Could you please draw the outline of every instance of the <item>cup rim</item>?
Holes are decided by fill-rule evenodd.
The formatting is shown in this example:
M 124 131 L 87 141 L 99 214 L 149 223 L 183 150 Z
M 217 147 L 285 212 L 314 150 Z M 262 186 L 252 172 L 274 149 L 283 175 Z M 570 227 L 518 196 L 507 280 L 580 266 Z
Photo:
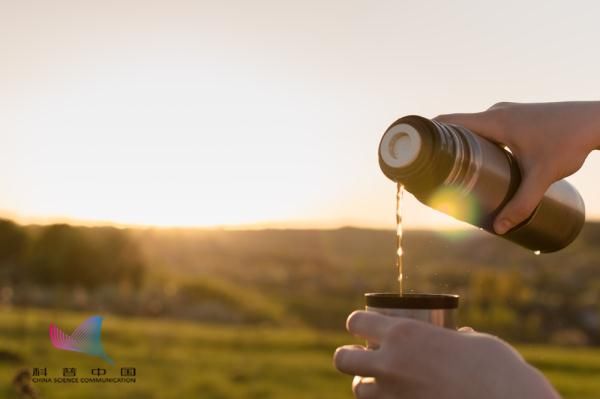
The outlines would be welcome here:
M 366 306 L 376 308 L 388 308 L 411 309 L 455 309 L 458 307 L 459 295 L 449 294 L 410 293 L 403 294 L 384 292 L 382 293 L 365 293 Z

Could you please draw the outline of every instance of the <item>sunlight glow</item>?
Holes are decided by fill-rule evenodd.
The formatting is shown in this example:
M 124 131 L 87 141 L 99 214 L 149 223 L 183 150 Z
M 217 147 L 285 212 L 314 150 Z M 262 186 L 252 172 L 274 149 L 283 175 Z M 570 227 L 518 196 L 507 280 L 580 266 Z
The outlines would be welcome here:
M 193 2 L 176 0 L 151 6 L 140 0 L 124 0 L 108 7 L 104 2 L 61 1 L 56 2 L 9 2 L 0 14 L 3 60 L 0 78 L 0 216 L 14 216 L 27 221 L 60 220 L 172 226 L 229 226 L 234 225 L 320 227 L 358 226 L 394 228 L 394 184 L 380 172 L 375 151 L 382 133 L 397 117 L 411 113 L 430 117 L 440 113 L 479 111 L 499 100 L 538 101 L 596 98 L 596 53 L 585 49 L 595 47 L 595 13 L 589 13 L 589 23 L 555 29 L 554 16 L 566 24 L 559 9 L 543 8 L 548 15 L 534 33 L 522 3 L 507 4 L 492 16 L 476 2 L 458 5 L 441 3 L 434 11 L 426 2 L 416 2 L 409 7 L 399 2 L 246 2 Z M 408 194 L 403 205 L 404 227 L 462 228 L 466 225 L 421 204 Z M 600 185 L 595 184 L 600 154 L 592 154 L 572 180 L 585 198 L 589 217 L 600 216 Z M 438 206 L 450 214 L 476 218 L 476 207 L 468 201 L 454 205 L 446 193 L 439 193 Z M 511 29 L 501 36 L 493 26 L 504 18 L 511 18 Z M 422 14 L 439 30 L 422 31 Z M 498 64 L 498 60 L 520 59 L 519 63 Z M 537 15 L 541 11 L 532 5 L 528 11 Z M 566 42 L 564 31 L 573 32 Z

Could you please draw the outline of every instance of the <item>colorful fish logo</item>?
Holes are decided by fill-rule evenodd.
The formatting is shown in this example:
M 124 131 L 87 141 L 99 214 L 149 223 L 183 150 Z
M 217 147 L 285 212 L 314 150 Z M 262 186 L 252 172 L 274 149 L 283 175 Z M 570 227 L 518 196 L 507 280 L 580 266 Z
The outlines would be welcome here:
M 49 335 L 53 346 L 59 349 L 80 352 L 99 357 L 103 359 L 112 366 L 113 362 L 104 351 L 101 341 L 101 329 L 103 317 L 99 316 L 92 316 L 85 321 L 75 329 L 71 335 L 66 334 L 51 322 L 49 329 Z

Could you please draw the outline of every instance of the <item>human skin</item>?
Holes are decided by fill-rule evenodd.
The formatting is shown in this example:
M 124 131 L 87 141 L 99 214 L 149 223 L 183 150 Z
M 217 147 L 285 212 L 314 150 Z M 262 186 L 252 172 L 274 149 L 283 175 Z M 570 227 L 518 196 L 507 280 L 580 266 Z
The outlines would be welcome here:
M 423 399 L 482 399 L 526 398 L 531 399 L 559 399 L 560 397 L 541 373 L 530 365 L 511 347 L 503 341 L 491 335 L 478 333 L 469 328 L 454 331 L 412 319 L 387 316 L 373 312 L 355 311 L 348 317 L 347 326 L 349 332 L 368 341 L 371 349 L 357 345 L 349 345 L 338 348 L 334 356 L 335 367 L 344 373 L 356 376 L 352 388 L 356 399 L 387 399 L 400 398 Z
M 494 105 L 485 111 L 474 113 L 459 113 L 440 115 L 433 119 L 442 122 L 464 126 L 475 133 L 490 140 L 508 147 L 516 158 L 522 174 L 522 183 L 513 197 L 495 218 L 494 229 L 498 234 L 503 234 L 530 216 L 541 200 L 545 192 L 552 183 L 570 175 L 579 170 L 588 155 L 595 149 L 600 149 L 600 101 L 568 101 L 570 102 L 526 103 L 501 102 Z

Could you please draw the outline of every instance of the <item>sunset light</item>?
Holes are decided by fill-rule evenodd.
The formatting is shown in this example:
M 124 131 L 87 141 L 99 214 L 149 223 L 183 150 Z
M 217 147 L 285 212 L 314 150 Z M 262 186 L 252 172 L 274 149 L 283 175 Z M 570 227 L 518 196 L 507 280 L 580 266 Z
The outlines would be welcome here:
M 130 1 L 116 13 L 98 5 L 85 8 L 72 1 L 63 1 L 71 12 L 46 18 L 55 7 L 43 3 L 29 9 L 12 3 L 0 17 L 1 25 L 12 32 L 6 42 L 0 93 L 0 143 L 4 149 L 0 165 L 0 214 L 28 222 L 65 220 L 82 222 L 176 226 L 292 226 L 333 227 L 347 225 L 394 228 L 394 184 L 379 171 L 376 152 L 380 137 L 389 123 L 404 114 L 415 113 L 430 116 L 445 112 L 479 110 L 500 98 L 552 100 L 561 82 L 551 76 L 546 58 L 555 56 L 549 40 L 544 40 L 529 71 L 544 66 L 533 76 L 503 67 L 480 54 L 500 38 L 472 36 L 473 49 L 456 60 L 455 54 L 430 54 L 428 47 L 440 37 L 420 29 L 419 45 L 402 38 L 413 37 L 420 6 L 415 3 L 402 24 L 393 22 L 395 13 L 391 4 L 368 8 L 360 25 L 352 14 L 313 2 L 305 6 L 267 2 L 261 5 L 237 3 L 234 14 L 226 3 L 183 3 L 169 7 L 144 7 L 142 2 Z M 407 193 L 405 224 L 409 227 L 449 228 L 465 226 L 420 204 Z M 600 187 L 591 183 L 600 160 L 594 153 L 582 171 L 571 179 L 586 198 L 598 198 Z M 584 83 L 597 70 L 578 63 L 577 79 Z M 569 96 L 580 98 L 592 92 L 570 82 Z M 466 86 L 460 79 L 482 79 L 485 69 L 498 78 Z M 600 217 L 600 202 L 589 201 L 588 218 Z M 515 40 L 515 51 L 525 54 L 526 46 Z M 469 37 L 466 25 L 454 34 Z M 409 63 L 402 56 L 409 50 L 413 54 Z M 308 26 L 298 26 L 298 20 L 311 20 Z M 501 78 L 514 82 L 508 89 Z M 468 64 L 475 74 L 462 68 Z M 554 89 L 545 83 L 552 78 Z M 155 24 L 158 20 L 178 22 Z

